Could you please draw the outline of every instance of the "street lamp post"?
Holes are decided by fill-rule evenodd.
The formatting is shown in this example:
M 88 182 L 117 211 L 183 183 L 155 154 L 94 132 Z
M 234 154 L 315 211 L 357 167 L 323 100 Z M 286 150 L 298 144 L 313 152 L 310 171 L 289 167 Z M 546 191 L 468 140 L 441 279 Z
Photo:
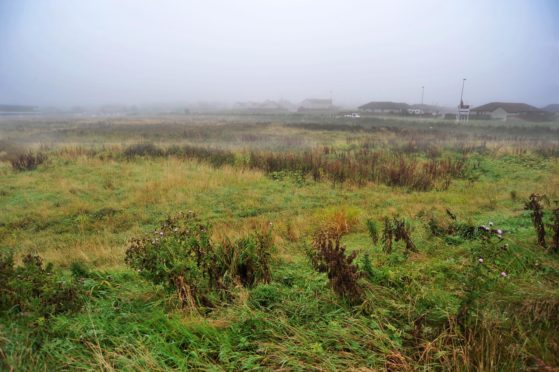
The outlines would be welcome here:
M 467 78 L 463 78 L 463 82 L 461 91 L 461 95 L 460 104 L 462 108 L 463 105 L 463 99 L 464 87 L 466 79 Z
M 460 104 L 458 108 L 458 112 L 457 121 L 459 122 L 463 120 L 467 123 L 469 121 L 469 117 L 470 111 L 469 105 L 464 105 L 463 98 L 464 89 L 466 78 L 463 78 L 461 92 Z

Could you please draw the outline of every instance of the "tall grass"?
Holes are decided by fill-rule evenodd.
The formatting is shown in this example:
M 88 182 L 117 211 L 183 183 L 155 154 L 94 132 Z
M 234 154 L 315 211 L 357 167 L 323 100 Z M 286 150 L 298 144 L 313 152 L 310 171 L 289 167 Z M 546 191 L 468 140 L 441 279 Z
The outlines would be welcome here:
M 391 186 L 407 187 L 419 191 L 428 191 L 439 185 L 445 188 L 449 185 L 448 179 L 463 177 L 467 174 L 467 161 L 463 158 L 455 159 L 451 158 L 422 160 L 418 157 L 396 152 L 379 150 L 375 151 L 364 147 L 355 151 L 340 151 L 325 146 L 314 150 L 296 153 L 250 152 L 248 163 L 249 167 L 263 170 L 268 173 L 287 171 L 293 171 L 300 172 L 304 175 L 309 175 L 316 181 L 324 179 L 330 181 L 335 185 L 349 182 L 362 187 L 368 183 L 379 183 Z

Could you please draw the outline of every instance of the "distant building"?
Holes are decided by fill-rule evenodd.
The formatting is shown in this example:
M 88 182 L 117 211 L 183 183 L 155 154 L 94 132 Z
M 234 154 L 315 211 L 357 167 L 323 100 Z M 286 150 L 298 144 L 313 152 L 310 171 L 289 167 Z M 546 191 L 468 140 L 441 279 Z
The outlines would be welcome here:
M 495 102 L 489 103 L 472 109 L 472 114 L 476 117 L 484 117 L 492 119 L 505 121 L 512 117 L 534 117 L 546 113 L 536 107 L 523 103 Z
M 288 109 L 279 103 L 271 100 L 267 100 L 263 102 L 238 102 L 233 106 L 233 110 L 236 111 L 245 113 L 268 114 L 272 114 L 287 113 Z
M 441 112 L 440 108 L 436 106 L 434 106 L 423 104 L 413 104 L 415 105 L 411 105 L 409 109 L 407 110 L 409 114 L 413 115 L 430 116 L 436 116 L 440 114 Z
M 360 106 L 359 105 L 359 109 L 366 112 L 381 114 L 403 114 L 407 113 L 411 106 L 405 103 L 393 102 L 370 102 L 364 105 Z
M 297 111 L 300 112 L 330 112 L 334 111 L 334 107 L 331 99 L 306 99 L 302 101 Z

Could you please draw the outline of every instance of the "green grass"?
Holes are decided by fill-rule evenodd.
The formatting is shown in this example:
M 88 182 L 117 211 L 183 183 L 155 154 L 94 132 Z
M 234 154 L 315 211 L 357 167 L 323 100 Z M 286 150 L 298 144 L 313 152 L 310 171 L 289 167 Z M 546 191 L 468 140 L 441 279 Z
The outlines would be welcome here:
M 103 144 L 125 143 L 123 136 L 134 131 L 133 124 L 115 123 L 115 131 L 64 123 L 50 126 L 35 122 L 20 133 L 8 127 L 0 134 L 24 142 L 62 133 L 70 138 L 47 150 L 49 162 L 30 172 L 14 172 L 6 161 L 0 161 L 0 251 L 14 251 L 18 260 L 26 253 L 37 253 L 66 273 L 74 261 L 84 262 L 91 272 L 80 282 L 87 298 L 82 311 L 39 319 L 28 314 L 1 313 L 0 318 L 0 369 L 59 370 L 71 369 L 100 370 L 239 370 L 243 369 L 340 370 L 360 368 L 406 370 L 520 370 L 558 366 L 559 258 L 538 247 L 529 214 L 522 207 L 531 192 L 547 194 L 551 201 L 559 198 L 559 160 L 555 157 L 538 154 L 533 144 L 496 138 L 502 149 L 469 154 L 469 161 L 475 165 L 466 179 L 455 179 L 446 191 L 417 192 L 378 184 L 333 186 L 328 182 L 315 182 L 288 174 L 267 176 L 261 172 L 234 166 L 215 168 L 202 162 L 172 158 L 139 158 L 129 161 L 120 157 L 94 156 L 59 149 L 79 142 Z M 214 240 L 244 236 L 262 224 L 272 222 L 276 249 L 272 269 L 272 282 L 249 288 L 234 288 L 232 301 L 210 309 L 181 309 L 174 294 L 145 280 L 124 264 L 124 253 L 130 238 L 152 231 L 164 217 L 191 209 L 213 225 Z M 409 141 L 405 133 L 400 141 L 391 130 L 367 133 L 291 128 L 280 123 L 266 124 L 248 123 L 249 127 L 233 126 L 224 133 L 186 126 L 188 134 L 198 133 L 201 142 L 241 151 L 245 148 L 290 149 L 290 138 L 300 135 L 306 145 L 322 144 L 343 148 L 360 141 L 378 141 L 391 148 Z M 365 292 L 363 304 L 350 306 L 331 291 L 326 275 L 314 272 L 304 252 L 317 228 L 342 220 L 348 222 L 350 232 L 341 239 L 351 252 L 356 250 L 358 266 L 366 253 L 370 258 L 374 275 L 360 280 Z M 431 237 L 427 224 L 432 215 L 443 221 L 448 207 L 460 221 L 478 225 L 492 223 L 503 231 L 508 250 L 487 262 L 496 267 L 471 309 L 466 323 L 462 327 L 455 322 L 469 284 L 476 283 L 477 258 L 472 252 L 496 252 L 499 246 L 484 247 L 479 240 L 467 240 L 457 236 Z M 389 255 L 368 236 L 366 221 L 372 218 L 380 228 L 384 217 L 399 215 L 411 222 L 413 240 L 419 251 L 406 256 L 401 241 Z M 434 124 L 403 121 L 392 125 L 415 131 Z M 161 144 L 173 143 L 170 137 L 180 126 L 161 132 Z M 149 137 L 156 134 L 151 123 L 138 131 Z M 252 144 L 236 140 L 247 134 L 257 135 Z M 459 140 L 451 127 L 451 135 L 441 145 Z M 525 154 L 514 153 L 519 146 L 529 149 Z M 274 140 L 270 148 L 264 144 L 268 135 Z M 459 151 L 450 147 L 443 152 L 457 155 Z M 101 155 L 119 151 L 106 148 Z

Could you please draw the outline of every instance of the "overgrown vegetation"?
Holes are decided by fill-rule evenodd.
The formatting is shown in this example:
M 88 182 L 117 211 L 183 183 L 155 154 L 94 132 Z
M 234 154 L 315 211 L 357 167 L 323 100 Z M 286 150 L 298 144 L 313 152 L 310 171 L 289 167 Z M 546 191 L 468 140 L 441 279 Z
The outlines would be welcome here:
M 350 182 L 361 187 L 369 183 L 382 183 L 390 186 L 405 187 L 419 191 L 427 191 L 434 188 L 441 189 L 448 188 L 452 179 L 466 177 L 468 170 L 466 158 L 462 157 L 456 159 L 449 157 L 424 159 L 402 152 L 395 152 L 383 150 L 371 150 L 367 144 L 356 150 L 339 150 L 326 146 L 302 152 L 276 152 L 250 151 L 246 154 L 241 153 L 237 159 L 234 153 L 226 150 L 185 145 L 166 148 L 158 147 L 151 143 L 133 144 L 123 150 L 123 156 L 128 159 L 139 157 L 166 157 L 173 156 L 204 161 L 216 167 L 235 164 L 239 167 L 262 170 L 273 177 L 287 172 L 300 175 L 304 178 L 309 177 L 316 181 L 327 180 L 335 186 Z
M 231 298 L 231 290 L 237 286 L 251 287 L 258 283 L 268 283 L 271 279 L 271 252 L 272 246 L 271 231 L 254 233 L 246 237 L 233 241 L 225 240 L 219 244 L 211 243 L 211 227 L 197 218 L 193 212 L 189 211 L 167 219 L 161 225 L 151 236 L 133 239 L 126 253 L 125 262 L 144 277 L 156 284 L 162 284 L 167 288 L 175 291 L 182 306 L 194 308 L 198 306 L 212 307 Z
M 28 317 L 44 319 L 63 313 L 78 311 L 82 307 L 84 294 L 80 289 L 79 285 L 73 277 L 67 277 L 55 269 L 51 263 L 44 267 L 41 256 L 28 254 L 23 257 L 21 266 L 15 266 L 13 256 L 7 253 L 0 252 L 0 311 L 15 315 L 20 314 Z
M 34 153 L 32 152 L 28 152 L 15 156 L 11 161 L 12 168 L 16 171 L 29 171 L 34 170 L 40 165 L 44 163 L 47 159 L 47 155 L 41 152 Z
M 541 195 L 536 193 L 532 193 L 525 205 L 524 209 L 531 211 L 531 217 L 534 228 L 535 229 L 538 243 L 542 248 L 547 248 L 545 225 L 544 219 L 545 215 L 544 207 L 544 203 L 549 204 L 549 200 L 545 195 Z M 559 208 L 555 207 L 551 212 L 550 218 L 552 222 L 548 224 L 552 231 L 551 244 L 550 250 L 555 253 L 559 253 Z
M 430 120 L 314 118 L 302 115 L 268 118 L 204 116 L 185 117 L 65 119 L 1 119 L 0 132 L 0 274 L 0 370 L 494 370 L 552 370 L 559 365 L 559 256 L 555 253 L 558 239 L 559 157 L 556 125 L 481 121 L 460 124 Z M 9 161 L 29 147 L 48 155 L 48 164 L 30 172 L 14 171 Z M 523 209 L 531 194 L 540 195 L 537 220 L 533 208 Z M 541 221 L 547 250 L 539 245 L 534 220 Z M 187 206 L 200 214 L 176 214 Z
M 429 221 L 428 225 L 430 232 L 433 236 L 445 237 L 447 243 L 452 243 L 455 241 L 450 237 L 457 237 L 464 240 L 473 240 L 479 237 L 483 230 L 476 226 L 470 223 L 460 222 L 454 214 L 448 209 L 446 209 L 446 214 L 449 218 L 451 222 L 442 223 L 432 216 Z M 493 226 L 491 222 L 490 229 Z M 487 226 L 483 229 L 487 230 Z
M 543 207 L 541 202 L 544 197 L 538 194 L 532 193 L 529 200 L 525 205 L 525 209 L 532 211 L 532 220 L 534 227 L 536 231 L 538 243 L 541 247 L 546 248 L 547 244 L 545 238 L 545 228 L 543 220 Z
M 225 165 L 233 165 L 235 162 L 235 154 L 230 151 L 213 148 L 209 148 L 184 145 L 180 146 L 176 145 L 166 148 L 159 147 L 151 143 L 141 143 L 128 146 L 128 147 L 123 150 L 123 156 L 129 160 L 138 157 L 167 157 L 172 156 L 189 159 L 194 159 L 207 162 L 215 167 L 219 167 Z
M 357 252 L 346 254 L 346 248 L 340 244 L 340 235 L 335 236 L 331 233 L 327 231 L 320 231 L 314 236 L 312 244 L 312 250 L 310 253 L 311 262 L 315 270 L 322 273 L 326 273 L 331 287 L 335 293 L 352 304 L 359 303 L 362 299 L 363 290 L 358 282 L 362 275 L 357 267 L 353 262 L 357 256 Z
M 393 242 L 403 241 L 405 244 L 406 253 L 413 252 L 417 252 L 417 249 L 411 238 L 411 225 L 404 219 L 397 217 L 392 218 L 384 217 L 384 225 L 382 237 L 383 249 L 386 253 L 392 253 Z
M 366 224 L 368 233 L 373 245 L 377 244 L 379 240 L 379 233 L 377 224 L 374 220 L 370 219 L 367 219 Z
M 333 185 L 349 182 L 362 186 L 368 183 L 381 183 L 391 186 L 407 187 L 414 190 L 427 191 L 435 187 L 448 188 L 450 179 L 466 176 L 467 168 L 465 159 L 454 159 L 450 158 L 422 160 L 402 153 L 392 153 L 388 151 L 371 151 L 367 146 L 363 147 L 355 151 L 339 151 L 329 147 L 325 147 L 301 153 L 273 153 L 251 152 L 249 156 L 249 167 L 263 170 L 269 173 L 285 171 L 297 171 L 305 175 L 311 175 L 316 182 L 325 179 L 333 183 Z

